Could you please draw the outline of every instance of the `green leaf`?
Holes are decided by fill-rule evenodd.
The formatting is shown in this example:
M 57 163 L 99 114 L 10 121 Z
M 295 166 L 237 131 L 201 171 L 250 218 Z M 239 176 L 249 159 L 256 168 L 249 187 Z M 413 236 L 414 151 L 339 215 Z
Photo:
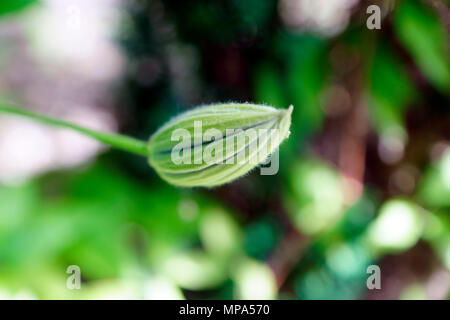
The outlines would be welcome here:
M 421 201 L 428 206 L 435 207 L 450 207 L 450 152 L 446 152 L 437 164 L 432 166 L 428 169 L 427 169 L 420 182 L 418 190 L 418 194 Z
M 316 235 L 332 227 L 340 218 L 344 211 L 344 205 L 343 196 L 337 172 L 323 163 L 315 159 L 304 159 L 293 164 L 290 171 L 289 180 L 291 188 L 291 194 L 285 195 L 290 216 L 295 226 L 305 233 L 311 235 Z
M 276 71 L 276 67 L 268 63 L 264 63 L 256 69 L 254 77 L 254 88 L 256 101 L 266 104 L 281 108 L 286 105 L 282 84 L 281 80 Z
M 162 264 L 161 272 L 181 287 L 191 290 L 202 290 L 214 288 L 224 282 L 227 277 L 227 271 L 224 265 L 220 261 L 201 251 L 197 250 L 181 252 L 170 257 Z
M 403 120 L 404 110 L 415 96 L 414 88 L 404 66 L 402 65 L 400 61 L 387 46 L 381 44 L 375 53 L 372 66 L 370 69 L 370 93 L 371 107 L 370 111 L 373 116 L 374 125 L 378 131 L 382 131 L 383 129 L 394 125 L 403 126 Z
M 1 0 L 0 3 L 0 16 L 6 14 L 8 14 L 16 12 L 21 10 L 37 2 L 36 0 Z
M 422 235 L 424 227 L 424 215 L 419 207 L 412 202 L 402 199 L 388 199 L 382 206 L 378 215 L 369 228 L 367 234 L 369 242 L 374 249 L 379 252 L 402 251 L 410 248 L 415 245 Z
M 295 34 L 283 33 L 277 38 L 277 45 L 281 58 L 286 62 L 285 69 L 286 67 L 285 85 L 287 94 L 289 98 L 289 103 L 297 107 L 293 120 L 295 127 L 293 134 L 297 140 L 306 137 L 317 130 L 321 127 L 324 116 L 319 100 L 320 94 L 324 88 L 328 71 L 327 67 L 326 44 L 322 39 L 309 35 L 304 35 L 300 36 Z
M 399 39 L 410 52 L 418 66 L 431 83 L 444 92 L 447 92 L 450 88 L 450 69 L 448 56 L 449 52 L 447 35 L 444 27 L 437 16 L 425 5 L 421 1 L 411 0 L 401 2 L 395 13 L 394 20 L 395 30 Z

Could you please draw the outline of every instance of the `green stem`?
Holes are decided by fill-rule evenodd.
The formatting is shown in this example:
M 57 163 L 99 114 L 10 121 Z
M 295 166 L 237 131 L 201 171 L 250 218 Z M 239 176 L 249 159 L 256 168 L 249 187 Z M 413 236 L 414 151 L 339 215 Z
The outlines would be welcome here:
M 139 155 L 147 156 L 147 142 L 139 140 L 126 136 L 118 134 L 97 131 L 89 129 L 67 122 L 38 114 L 25 110 L 7 106 L 0 105 L 0 112 L 21 116 L 41 122 L 50 125 L 58 127 L 67 128 L 88 136 L 98 141 L 119 149 Z

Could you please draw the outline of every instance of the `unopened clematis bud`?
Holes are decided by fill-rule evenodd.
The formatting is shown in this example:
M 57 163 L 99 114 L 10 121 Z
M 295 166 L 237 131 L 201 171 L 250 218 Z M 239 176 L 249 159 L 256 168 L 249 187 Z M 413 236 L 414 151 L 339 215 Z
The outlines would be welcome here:
M 265 163 L 268 158 L 288 135 L 291 121 L 292 106 L 285 110 L 262 105 L 229 103 L 203 106 L 184 113 L 176 117 L 163 126 L 150 138 L 149 142 L 142 141 L 119 134 L 96 131 L 67 122 L 38 114 L 26 110 L 0 104 L 0 112 L 17 115 L 55 126 L 74 130 L 116 148 L 147 157 L 150 164 L 163 179 L 176 186 L 191 187 L 201 186 L 208 187 L 216 186 L 230 182 L 244 175 L 261 163 Z
M 270 154 L 277 150 L 282 141 L 288 136 L 291 120 L 292 106 L 287 109 L 277 109 L 268 106 L 249 104 L 231 104 L 217 104 L 200 107 L 184 113 L 174 118 L 161 128 L 150 138 L 148 147 L 150 164 L 164 180 L 174 185 L 188 187 L 200 186 L 209 187 L 217 186 L 234 180 L 244 175 L 267 159 Z

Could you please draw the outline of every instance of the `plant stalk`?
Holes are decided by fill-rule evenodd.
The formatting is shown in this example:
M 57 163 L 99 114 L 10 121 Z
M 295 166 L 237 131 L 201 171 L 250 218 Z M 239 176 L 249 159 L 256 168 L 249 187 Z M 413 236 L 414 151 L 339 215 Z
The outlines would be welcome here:
M 62 128 L 70 129 L 77 132 L 90 137 L 100 142 L 121 150 L 144 156 L 148 156 L 148 151 L 147 142 L 119 134 L 97 131 L 82 127 L 72 123 L 42 115 L 26 110 L 8 106 L 0 105 L 0 113 L 5 113 L 20 116 L 46 124 Z

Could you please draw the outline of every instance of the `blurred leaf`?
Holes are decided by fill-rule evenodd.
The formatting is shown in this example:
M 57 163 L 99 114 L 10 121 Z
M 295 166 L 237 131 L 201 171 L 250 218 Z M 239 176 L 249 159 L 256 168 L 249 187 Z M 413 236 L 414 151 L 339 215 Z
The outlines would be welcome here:
M 447 234 L 446 234 L 432 243 L 437 255 L 441 260 L 444 266 L 449 270 L 450 270 L 450 236 L 449 231 L 448 233 L 449 228 L 447 228 Z
M 193 197 L 182 197 L 175 192 L 171 192 L 172 188 L 162 187 L 158 189 L 152 189 L 142 193 L 138 206 L 138 210 L 135 218 L 137 223 L 145 227 L 153 241 L 188 241 L 195 234 L 198 223 L 198 219 L 202 214 L 200 207 L 200 201 Z
M 82 299 L 109 300 L 118 300 L 122 299 L 127 300 L 141 299 L 145 298 L 141 294 L 141 286 L 135 281 L 123 279 L 116 279 L 112 280 L 106 280 L 96 281 L 82 288 L 83 292 Z
M 426 226 L 423 237 L 429 242 L 435 251 L 437 255 L 441 260 L 445 267 L 450 270 L 450 214 L 447 212 L 443 212 L 441 213 L 430 213 L 427 220 Z
M 357 237 L 363 233 L 366 229 L 375 216 L 376 203 L 372 196 L 366 192 L 358 199 L 358 201 L 348 208 L 342 219 L 336 227 L 343 232 L 344 236 L 352 238 Z
M 333 278 L 331 274 L 328 273 L 326 269 L 322 268 L 312 268 L 305 272 L 299 277 L 297 279 L 295 283 L 295 291 L 299 299 L 333 299 L 334 295 L 332 294 L 337 291 L 337 284 Z M 341 300 L 344 296 L 342 290 L 340 294 Z
M 305 159 L 292 165 L 289 181 L 291 188 L 291 195 L 286 195 L 290 215 L 294 224 L 304 232 L 311 235 L 321 232 L 333 226 L 338 220 L 343 212 L 343 197 L 337 173 L 320 161 L 316 159 Z
M 447 151 L 439 161 L 437 165 L 434 165 L 427 169 L 419 184 L 418 191 L 419 196 L 422 202 L 428 206 L 435 207 L 450 207 L 450 151 Z
M 201 290 L 213 288 L 224 282 L 227 276 L 227 272 L 225 266 L 221 264 L 221 262 L 212 256 L 200 251 L 191 251 L 181 252 L 170 257 L 161 265 L 161 272 L 180 286 L 190 290 Z
M 13 12 L 19 11 L 37 2 L 37 0 L 1 0 L 0 3 L 0 16 L 6 14 L 15 13 Z
M 238 253 L 242 248 L 242 239 L 241 231 L 238 224 L 233 219 L 229 213 L 217 208 L 206 209 L 200 224 L 200 231 L 199 231 L 203 246 L 212 255 L 216 256 L 221 259 L 229 257 L 233 254 Z
M 448 38 L 444 27 L 438 17 L 423 2 L 416 0 L 400 1 L 399 7 L 395 10 L 394 21 L 395 30 L 400 40 L 403 44 L 410 52 L 418 66 L 433 84 L 444 92 L 448 92 L 450 88 L 450 75 Z
M 381 45 L 377 48 L 373 61 L 373 64 L 370 69 L 370 84 L 372 103 L 370 111 L 373 115 L 374 123 L 379 132 L 388 127 L 395 125 L 403 125 L 404 110 L 410 101 L 412 101 L 415 95 L 415 90 L 411 81 L 404 67 L 399 60 L 387 46 Z
M 298 298 L 303 300 L 318 299 L 333 300 L 356 299 L 364 294 L 366 287 L 366 278 L 365 267 L 363 276 L 358 276 L 354 279 L 342 279 L 333 274 L 333 272 L 322 265 L 317 265 L 309 268 L 300 274 L 296 279 L 294 284 L 295 286 L 294 290 Z
M 39 196 L 36 184 L 23 184 L 23 185 L 11 187 L 1 186 L 0 184 L 0 238 L 4 231 L 11 230 L 18 226 L 25 221 L 26 218 L 36 210 L 39 204 Z
M 366 268 L 370 261 L 370 258 L 364 247 L 357 243 L 348 243 L 342 242 L 340 243 L 333 243 L 326 250 L 326 261 L 329 269 L 333 271 L 340 279 L 362 279 L 366 277 Z
M 409 285 L 404 289 L 402 291 L 399 298 L 401 300 L 427 300 L 427 292 L 426 288 L 422 285 L 415 283 L 416 284 L 411 284 Z
M 252 223 L 246 226 L 245 233 L 245 250 L 247 254 L 251 257 L 262 260 L 266 258 L 269 254 L 275 247 L 277 243 L 280 236 L 280 226 L 278 226 L 277 222 L 266 218 Z
M 50 259 L 54 259 L 57 254 L 74 242 L 75 233 L 70 220 L 63 217 L 47 216 L 43 216 L 33 219 L 29 219 L 28 222 L 12 232 L 0 242 L 0 257 L 5 267 L 18 268 L 37 266 L 41 264 L 45 264 Z
M 256 103 L 266 104 L 278 108 L 285 108 L 288 106 L 284 95 L 282 82 L 274 66 L 268 63 L 265 63 L 256 68 L 254 76 L 254 85 L 255 99 Z
M 367 233 L 369 241 L 376 251 L 381 252 L 393 252 L 406 250 L 415 245 L 422 235 L 424 228 L 424 217 L 418 206 L 406 200 L 398 199 L 390 199 L 380 208 L 380 212 L 374 221 L 370 226 Z
M 308 35 L 281 34 L 278 38 L 277 48 L 280 53 L 281 57 L 286 64 L 286 81 L 285 85 L 288 91 L 289 100 L 286 103 L 294 105 L 292 132 L 297 139 L 304 137 L 319 129 L 323 120 L 323 112 L 320 106 L 319 97 L 324 87 L 327 74 L 326 44 L 322 39 Z
M 236 286 L 235 297 L 236 299 L 255 300 L 267 300 L 276 298 L 277 290 L 275 277 L 271 269 L 264 263 L 248 258 L 243 258 L 242 260 L 238 261 L 236 266 L 234 266 L 233 277 Z
M 104 200 L 109 202 L 114 201 L 117 205 L 124 206 L 131 205 L 132 201 L 129 197 L 130 194 L 135 194 L 138 189 L 131 180 L 118 171 L 102 163 L 97 163 L 97 164 L 80 172 L 75 172 L 73 177 L 68 186 L 68 193 L 73 199 L 90 200 Z

